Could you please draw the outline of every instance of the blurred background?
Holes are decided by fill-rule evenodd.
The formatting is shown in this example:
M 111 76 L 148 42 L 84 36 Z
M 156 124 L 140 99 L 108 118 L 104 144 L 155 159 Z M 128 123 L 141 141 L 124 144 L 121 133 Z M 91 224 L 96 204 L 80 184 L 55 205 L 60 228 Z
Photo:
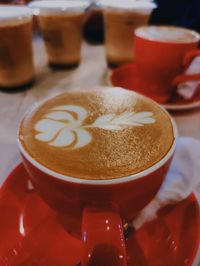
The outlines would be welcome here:
M 180 26 L 192 29 L 200 32 L 200 1 L 198 0 L 153 0 L 157 4 L 157 8 L 152 12 L 150 19 L 149 24 L 160 24 Z M 90 6 L 87 11 L 85 17 L 84 37 L 89 43 L 96 44 L 102 43 L 104 40 L 103 17 L 102 10 L 98 4 L 98 0 L 94 1 L 95 0 L 90 0 Z M 0 0 L 0 4 L 13 4 L 26 5 L 31 0 Z

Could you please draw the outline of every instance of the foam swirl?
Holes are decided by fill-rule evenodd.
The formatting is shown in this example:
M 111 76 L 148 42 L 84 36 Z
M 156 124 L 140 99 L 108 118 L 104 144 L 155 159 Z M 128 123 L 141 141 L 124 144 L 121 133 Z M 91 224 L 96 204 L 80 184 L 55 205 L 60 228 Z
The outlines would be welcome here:
M 140 126 L 144 126 L 145 124 L 149 124 L 156 123 L 152 112 L 124 112 L 118 115 L 114 114 L 105 114 L 97 118 L 92 124 L 88 124 L 84 125 L 83 122 L 87 118 L 88 114 L 87 110 L 83 107 L 72 105 L 64 105 L 55 107 L 41 119 L 35 124 L 34 128 L 38 133 L 34 136 L 38 141 L 47 142 L 51 146 L 59 148 L 64 148 L 75 149 L 83 147 L 90 143 L 92 140 L 92 135 L 89 131 L 90 128 L 97 128 L 105 130 L 122 130 L 126 127 Z

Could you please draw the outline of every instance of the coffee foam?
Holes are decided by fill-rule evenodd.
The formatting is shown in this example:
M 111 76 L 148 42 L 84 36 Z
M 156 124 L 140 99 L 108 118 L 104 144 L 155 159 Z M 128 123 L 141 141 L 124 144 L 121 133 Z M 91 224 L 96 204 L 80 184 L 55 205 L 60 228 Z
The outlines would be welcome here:
M 145 27 L 138 28 L 135 32 L 135 33 L 137 36 L 146 38 L 152 40 L 164 41 L 169 42 L 183 42 L 185 43 L 196 42 L 200 40 L 200 36 L 198 33 L 191 30 L 186 29 L 172 26 L 143 26 Z
M 145 14 L 148 13 L 150 13 L 155 7 L 156 9 L 156 4 L 155 4 L 150 1 L 136 1 L 126 0 L 122 1 L 108 0 L 101 0 L 100 3 L 105 9 L 107 9 L 115 11 L 132 11 Z
M 52 99 L 46 101 L 27 113 L 21 124 L 19 132 L 19 139 L 21 144 L 31 157 L 45 167 L 58 173 L 63 175 L 92 180 L 113 179 L 137 173 L 142 171 L 150 167 L 160 160 L 167 154 L 174 142 L 173 129 L 170 119 L 164 110 L 150 100 L 138 94 L 119 88 L 102 88 L 98 90 L 84 92 L 78 91 L 70 92 L 57 96 Z
M 44 15 L 42 16 L 48 15 L 63 15 L 73 13 L 83 13 L 88 6 L 89 6 L 89 2 L 87 1 L 77 1 L 79 0 L 74 1 L 70 0 L 66 1 L 55 1 L 49 0 L 51 1 L 46 0 L 42 1 L 34 1 L 28 4 L 32 8 L 34 8 L 34 14 L 37 15 Z
M 33 13 L 31 9 L 27 7 L 22 6 L 6 5 L 1 5 L 0 8 L 0 28 L 1 26 L 12 25 L 16 25 L 25 23 L 31 21 Z

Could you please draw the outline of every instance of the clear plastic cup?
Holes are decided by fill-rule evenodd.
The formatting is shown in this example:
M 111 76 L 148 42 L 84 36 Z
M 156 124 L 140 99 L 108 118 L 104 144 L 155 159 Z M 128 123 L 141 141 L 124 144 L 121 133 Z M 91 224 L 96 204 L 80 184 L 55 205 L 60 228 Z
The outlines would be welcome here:
M 148 24 L 149 19 L 152 11 L 156 6 L 155 4 L 150 1 L 124 0 L 122 1 L 108 0 L 102 0 L 100 2 L 104 12 L 105 36 L 105 44 L 106 54 L 108 65 L 112 66 L 116 66 L 122 64 L 132 62 L 134 59 L 134 47 L 133 41 L 134 31 L 137 27 Z
M 81 58 L 82 31 L 82 29 L 85 11 L 89 4 L 87 1 L 75 1 L 71 0 L 61 1 L 51 1 L 45 0 L 43 1 L 34 1 L 29 4 L 30 7 L 34 8 L 34 14 L 37 15 L 40 29 L 44 40 L 46 50 L 48 57 L 49 65 L 54 68 L 65 68 L 78 66 L 80 62 Z
M 0 10 L 0 89 L 6 90 L 22 88 L 31 85 L 35 79 L 35 75 L 33 59 L 32 40 L 32 11 L 27 7 L 7 5 L 1 5 Z

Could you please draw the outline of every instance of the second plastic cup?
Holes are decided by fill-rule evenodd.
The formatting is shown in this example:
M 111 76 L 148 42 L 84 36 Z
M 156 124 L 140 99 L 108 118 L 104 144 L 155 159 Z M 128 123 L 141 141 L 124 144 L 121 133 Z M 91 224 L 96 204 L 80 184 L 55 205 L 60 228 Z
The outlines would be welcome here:
M 34 13 L 37 15 L 40 29 L 45 43 L 46 53 L 47 51 L 49 65 L 54 68 L 62 68 L 75 67 L 79 65 L 81 58 L 82 29 L 84 16 L 84 12 L 88 4 L 86 1 L 48 1 L 35 1 L 30 3 L 30 7 L 35 8 Z

